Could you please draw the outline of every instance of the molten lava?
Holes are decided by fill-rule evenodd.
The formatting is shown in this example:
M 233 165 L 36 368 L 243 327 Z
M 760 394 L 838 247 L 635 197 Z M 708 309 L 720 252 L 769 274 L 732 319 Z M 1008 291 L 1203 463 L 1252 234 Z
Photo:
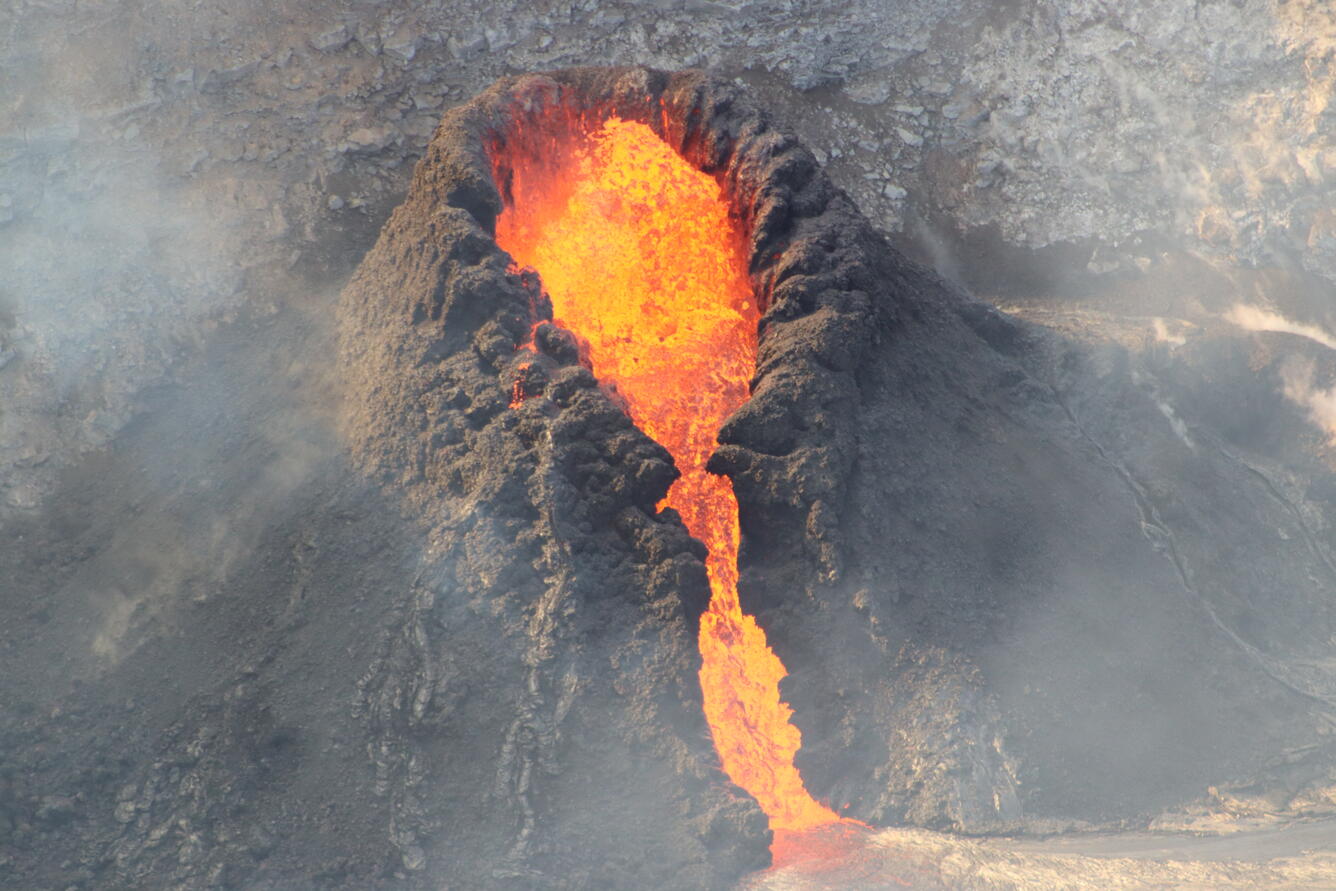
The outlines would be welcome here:
M 754 367 L 758 313 L 746 275 L 742 240 L 716 180 L 690 166 L 646 125 L 611 117 L 587 137 L 517 135 L 532 151 L 497 146 L 506 156 L 507 205 L 497 224 L 497 242 L 521 265 L 537 269 L 550 296 L 556 322 L 586 339 L 598 379 L 617 388 L 637 426 L 670 451 L 681 474 L 663 501 L 679 513 L 689 531 L 708 546 L 707 568 L 713 597 L 700 625 L 701 674 L 705 712 L 725 773 L 757 799 L 775 829 L 797 830 L 834 822 L 839 817 L 808 794 L 793 762 L 801 740 L 777 686 L 787 672 L 752 617 L 741 612 L 737 590 L 738 506 L 730 479 L 705 471 L 722 422 L 745 402 Z

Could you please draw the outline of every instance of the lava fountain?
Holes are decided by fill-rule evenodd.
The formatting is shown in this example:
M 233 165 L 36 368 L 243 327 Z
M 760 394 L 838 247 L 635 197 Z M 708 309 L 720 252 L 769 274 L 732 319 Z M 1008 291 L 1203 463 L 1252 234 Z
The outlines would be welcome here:
M 537 116 L 492 146 L 492 164 L 506 204 L 496 226 L 496 241 L 520 265 L 537 270 L 552 302 L 554 320 L 587 342 L 589 359 L 601 383 L 620 398 L 635 425 L 670 451 L 681 474 L 659 506 L 675 509 L 690 532 L 707 546 L 711 602 L 698 631 L 704 710 L 725 773 L 760 802 L 774 830 L 801 830 L 839 821 L 838 815 L 809 795 L 793 762 L 801 737 L 778 690 L 786 671 L 753 618 L 741 611 L 738 593 L 739 508 L 730 479 L 706 471 L 722 423 L 746 401 L 755 363 L 758 309 L 747 274 L 742 228 L 732 216 L 719 183 L 684 160 L 646 124 L 613 117 L 592 121 L 559 108 Z

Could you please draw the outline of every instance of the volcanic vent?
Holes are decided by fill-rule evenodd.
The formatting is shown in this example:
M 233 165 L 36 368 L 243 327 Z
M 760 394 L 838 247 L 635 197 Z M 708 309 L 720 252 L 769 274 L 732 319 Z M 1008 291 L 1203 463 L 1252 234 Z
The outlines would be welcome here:
M 520 265 L 537 269 L 551 298 L 555 323 L 584 338 L 595 375 L 623 400 L 637 426 L 669 450 L 680 473 L 662 504 L 675 510 L 693 536 L 705 543 L 712 596 L 699 632 L 705 712 L 726 774 L 756 798 L 777 829 L 801 829 L 835 821 L 835 813 L 810 798 L 792 762 L 801 742 L 778 692 L 785 670 L 752 617 L 742 614 L 737 591 L 738 510 L 730 479 L 706 471 L 722 423 L 745 402 L 755 363 L 755 334 L 760 315 L 746 271 L 745 236 L 715 179 L 693 168 L 646 124 L 598 114 L 559 97 L 520 117 L 489 146 L 493 167 L 506 204 L 497 224 L 497 241 Z
M 446 116 L 417 172 L 412 190 L 344 292 L 341 341 L 350 389 L 347 432 L 363 467 L 403 490 L 406 507 L 427 526 L 429 574 L 453 580 L 432 596 L 432 611 L 456 613 L 404 632 L 402 660 L 435 665 L 432 630 L 445 650 L 474 638 L 492 642 L 467 669 L 497 695 L 463 704 L 445 723 L 464 725 L 477 750 L 437 736 L 395 759 L 409 773 L 431 763 L 460 806 L 477 806 L 497 831 L 484 836 L 517 871 L 566 868 L 554 851 L 668 845 L 674 853 L 645 857 L 643 882 L 711 882 L 684 872 L 683 857 L 716 878 L 763 863 L 770 833 L 834 823 L 837 805 L 865 818 L 868 799 L 849 790 L 882 788 L 888 745 L 847 744 L 864 708 L 822 665 L 879 671 L 885 655 L 867 651 L 863 631 L 812 647 L 831 588 L 844 583 L 839 526 L 858 449 L 859 380 L 877 338 L 899 311 L 884 294 L 904 264 L 823 174 L 808 151 L 769 124 L 733 87 L 693 72 L 670 75 L 645 69 L 583 69 L 509 79 Z M 904 781 L 927 810 L 949 810 L 963 795 L 955 777 L 933 778 L 936 764 L 910 769 Z M 750 613 L 759 608 L 812 680 L 790 677 Z M 471 789 L 472 774 L 493 735 L 500 743 L 503 783 Z M 786 701 L 790 691 L 818 691 L 800 734 Z M 1006 801 L 987 771 L 964 789 L 971 800 Z M 390 714 L 402 708 L 390 676 L 383 699 Z M 821 790 L 804 785 L 803 758 L 820 776 Z M 936 747 L 949 760 L 961 743 L 949 738 Z M 589 789 L 607 789 L 613 799 L 588 800 Z M 832 704 L 851 711 L 831 721 Z
M 406 508 L 424 523 L 433 588 L 432 619 L 404 637 L 398 659 L 431 665 L 464 640 L 487 639 L 487 648 L 436 672 L 464 671 L 494 692 L 489 700 L 464 700 L 449 719 L 477 749 L 442 734 L 391 760 L 407 771 L 431 764 L 438 777 L 421 785 L 450 789 L 461 807 L 476 801 L 497 856 L 519 871 L 568 869 L 562 857 L 600 862 L 590 848 L 648 848 L 640 880 L 654 886 L 706 884 L 764 863 L 772 828 L 796 829 L 837 821 L 836 813 L 807 792 L 793 762 L 801 741 L 778 688 L 785 669 L 739 601 L 738 555 L 744 536 L 720 438 L 754 406 L 773 415 L 776 397 L 800 407 L 814 375 L 786 381 L 765 401 L 767 354 L 779 377 L 820 342 L 773 335 L 819 306 L 770 305 L 784 231 L 796 208 L 811 216 L 839 198 L 807 153 L 726 88 L 699 74 L 613 68 L 510 79 L 447 115 L 415 177 L 414 186 L 343 295 L 341 340 L 350 388 L 347 434 L 364 467 L 402 490 Z M 792 530 L 810 528 L 811 499 L 839 480 L 841 431 L 816 413 L 804 458 L 828 469 L 774 485 L 751 473 L 751 502 L 776 523 L 756 543 L 792 549 Z M 490 737 L 500 739 L 503 780 L 470 787 Z M 393 677 L 385 678 L 384 709 L 396 714 Z
M 1267 616 L 1302 616 L 1321 591 L 1300 580 L 1284 603 L 1235 557 L 1203 547 L 1171 518 L 1237 516 L 1240 529 L 1275 495 L 1232 454 L 1196 434 L 1188 454 L 1134 374 L 958 293 L 893 250 L 793 139 L 776 130 L 733 86 L 698 74 L 631 69 L 582 69 L 508 79 L 445 116 L 401 204 L 344 292 L 340 315 L 349 444 L 362 469 L 384 481 L 423 529 L 423 563 L 383 658 L 362 683 L 377 775 L 395 814 L 391 835 L 406 862 L 469 885 L 578 874 L 578 886 L 714 887 L 768 861 L 772 832 L 848 819 L 982 830 L 1038 819 L 1123 819 L 1183 800 L 1317 732 L 1307 710 L 1328 695 L 1226 627 L 1244 603 L 1268 603 Z M 1285 557 L 1317 580 L 1330 568 L 1301 548 Z M 1154 445 L 1153 460 L 1129 447 L 1128 430 Z

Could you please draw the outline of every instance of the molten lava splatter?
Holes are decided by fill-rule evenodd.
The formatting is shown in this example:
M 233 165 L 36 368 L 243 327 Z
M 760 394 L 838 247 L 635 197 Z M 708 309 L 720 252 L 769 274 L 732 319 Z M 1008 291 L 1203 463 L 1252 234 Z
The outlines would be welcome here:
M 745 402 L 754 367 L 758 314 L 745 272 L 741 239 L 717 183 L 682 159 L 646 125 L 612 118 L 572 148 L 555 143 L 532 160 L 509 156 L 509 202 L 497 225 L 497 241 L 519 264 L 537 269 L 550 295 L 556 322 L 588 340 L 596 375 L 623 395 L 634 423 L 671 452 L 681 473 L 665 499 L 709 550 L 707 568 L 713 596 L 699 633 L 705 712 L 725 773 L 757 799 L 775 829 L 797 830 L 835 822 L 839 817 L 808 795 L 793 761 L 801 740 L 777 686 L 787 672 L 752 617 L 742 613 L 737 592 L 738 508 L 730 480 L 705 471 L 722 422 Z
M 518 371 L 518 375 L 512 385 L 511 399 L 509 403 L 509 408 L 518 408 L 530 396 L 526 384 L 527 371 L 532 367 L 530 363 L 525 362 L 520 364 Z

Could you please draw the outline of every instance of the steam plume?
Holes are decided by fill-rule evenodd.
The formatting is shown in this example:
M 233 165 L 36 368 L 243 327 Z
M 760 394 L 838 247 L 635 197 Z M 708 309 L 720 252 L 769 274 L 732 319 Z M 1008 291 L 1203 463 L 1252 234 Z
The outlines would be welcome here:
M 1336 338 L 1322 328 L 1314 325 L 1293 321 L 1273 312 L 1244 304 L 1237 304 L 1224 316 L 1228 321 L 1248 331 L 1287 333 L 1306 338 L 1330 349 L 1336 350 Z

